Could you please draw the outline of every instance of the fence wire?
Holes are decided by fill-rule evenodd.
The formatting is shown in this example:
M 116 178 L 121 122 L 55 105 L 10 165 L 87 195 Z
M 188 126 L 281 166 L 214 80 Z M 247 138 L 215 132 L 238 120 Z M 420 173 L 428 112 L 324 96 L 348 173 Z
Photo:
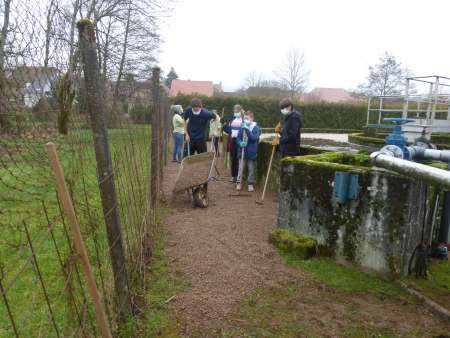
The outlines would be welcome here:
M 1 14 L 0 61 L 0 230 L 0 337 L 91 337 L 100 335 L 95 319 L 95 314 L 68 224 L 56 191 L 54 180 L 45 150 L 45 144 L 50 141 L 56 144 L 105 310 L 112 330 L 119 330 L 121 312 L 136 313 L 144 304 L 146 274 L 151 253 L 153 219 L 156 214 L 151 202 L 151 170 L 160 170 L 168 139 L 168 122 L 162 122 L 159 136 L 160 156 L 151 164 L 151 151 L 152 135 L 150 122 L 153 111 L 160 111 L 159 120 L 167 121 L 168 102 L 166 93 L 159 83 L 155 84 L 159 93 L 157 102 L 152 101 L 152 92 L 151 71 L 143 75 L 110 66 L 114 62 L 101 59 L 108 53 L 115 56 L 124 54 L 116 35 L 108 47 L 104 39 L 105 20 L 95 25 L 97 37 L 102 36 L 97 47 L 98 68 L 101 78 L 101 93 L 106 114 L 109 147 L 117 197 L 116 209 L 120 219 L 120 236 L 108 239 L 106 218 L 114 211 L 103 209 L 100 190 L 103 185 L 97 171 L 97 162 L 90 116 L 88 112 L 88 90 L 85 85 L 75 22 L 87 14 L 82 1 L 46 0 L 4 0 Z M 125 303 L 118 296 L 117 277 L 114 273 L 111 250 L 120 240 L 123 244 L 125 259 L 118 272 L 125 276 L 130 291 L 129 302 Z M 122 24 L 127 19 L 119 16 Z M 121 11 L 130 7 L 118 7 Z

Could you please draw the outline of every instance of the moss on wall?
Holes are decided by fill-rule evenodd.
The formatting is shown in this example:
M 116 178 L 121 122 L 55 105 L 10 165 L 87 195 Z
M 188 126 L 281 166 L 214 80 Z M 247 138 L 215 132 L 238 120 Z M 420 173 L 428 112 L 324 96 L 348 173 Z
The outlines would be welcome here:
M 312 238 L 300 235 L 296 233 L 286 229 L 274 229 L 269 236 L 269 241 L 282 251 L 293 254 L 303 259 L 308 259 L 316 255 L 317 249 L 318 244 L 316 240 Z
M 273 147 L 270 141 L 263 141 L 259 144 L 258 151 L 257 161 L 256 176 L 256 181 L 259 185 L 263 185 L 265 181 L 270 160 L 270 158 Z M 272 191 L 279 191 L 280 175 L 281 155 L 277 148 L 273 159 L 271 171 L 268 184 L 268 189 Z M 300 150 L 301 152 L 301 156 L 315 154 L 321 154 L 327 151 L 315 147 L 309 146 L 301 146 Z
M 411 245 L 404 243 L 406 235 L 414 242 L 421 231 L 414 223 L 416 219 L 420 219 L 420 212 L 417 207 L 421 194 L 410 193 L 411 186 L 420 190 L 420 184 L 416 180 L 372 167 L 368 154 L 334 153 L 286 158 L 282 160 L 279 217 L 279 226 L 317 239 L 318 243 L 330 248 L 335 255 L 349 261 L 387 272 L 387 270 L 394 272 L 404 271 L 407 261 L 405 251 L 411 250 Z M 358 174 L 359 195 L 357 200 L 340 204 L 333 198 L 333 183 L 336 171 L 343 171 Z

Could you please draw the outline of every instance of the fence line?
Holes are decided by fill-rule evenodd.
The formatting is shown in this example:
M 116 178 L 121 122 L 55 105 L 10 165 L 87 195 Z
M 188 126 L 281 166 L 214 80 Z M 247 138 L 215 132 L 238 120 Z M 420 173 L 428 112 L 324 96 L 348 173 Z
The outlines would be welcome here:
M 67 185 L 79 223 L 109 325 L 114 334 L 141 305 L 146 291 L 146 274 L 151 253 L 151 238 L 156 224 L 163 166 L 167 159 L 169 120 L 167 94 L 161 86 L 157 69 L 153 69 L 153 81 L 128 78 L 115 82 L 100 74 L 99 49 L 106 46 L 95 45 L 95 26 L 84 20 L 80 26 L 80 39 L 62 25 L 51 35 L 52 43 L 47 42 L 46 21 L 50 2 L 56 6 L 55 20 L 65 21 L 64 0 L 34 1 L 12 1 L 10 21 L 13 32 L 2 50 L 0 70 L 0 226 L 3 230 L 0 242 L 0 336 L 29 337 L 91 337 L 100 336 L 82 269 L 55 186 L 45 147 L 48 142 L 55 142 L 66 177 Z M 112 87 L 120 88 L 116 96 Z

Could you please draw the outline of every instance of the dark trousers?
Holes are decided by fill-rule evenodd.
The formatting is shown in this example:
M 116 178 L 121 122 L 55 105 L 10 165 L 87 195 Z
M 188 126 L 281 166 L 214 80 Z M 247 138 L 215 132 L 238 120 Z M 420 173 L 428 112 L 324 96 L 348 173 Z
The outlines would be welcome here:
M 213 137 L 211 142 L 213 143 L 214 149 L 216 153 L 216 156 L 219 156 L 219 139 L 221 138 L 217 137 Z
M 198 154 L 202 153 L 207 152 L 207 145 L 206 140 L 191 140 L 188 142 L 186 142 L 184 152 L 184 156 L 193 155 L 196 153 Z
M 232 138 L 230 145 L 230 153 L 231 171 L 231 175 L 234 179 L 238 177 L 239 169 L 239 160 L 240 162 L 239 153 L 239 149 L 237 144 L 237 140 L 236 138 Z

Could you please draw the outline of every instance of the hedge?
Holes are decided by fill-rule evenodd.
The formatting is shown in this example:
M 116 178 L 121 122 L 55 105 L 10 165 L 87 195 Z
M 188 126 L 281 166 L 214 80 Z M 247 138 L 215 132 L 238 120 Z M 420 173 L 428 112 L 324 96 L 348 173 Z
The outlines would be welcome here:
M 364 103 L 337 103 L 315 102 L 308 103 L 300 102 L 295 104 L 297 109 L 302 113 L 303 127 L 307 128 L 324 129 L 346 129 L 361 130 L 366 122 L 367 105 Z M 204 106 L 208 109 L 216 109 L 220 114 L 224 108 L 226 121 L 232 118 L 233 105 L 240 103 L 246 110 L 252 110 L 255 114 L 255 119 L 261 127 L 274 127 L 282 118 L 278 105 L 280 99 L 271 97 L 254 97 L 228 96 L 226 97 L 201 97 Z M 171 99 L 173 104 L 180 104 L 185 108 L 189 106 L 192 96 L 176 96 Z
M 385 140 L 377 137 L 366 136 L 364 133 L 356 133 L 354 134 L 350 134 L 348 137 L 348 141 L 351 143 L 369 146 L 375 147 L 379 147 L 385 145 Z
M 445 144 L 449 145 L 450 143 L 450 133 L 432 133 L 431 137 L 431 141 L 432 143 L 441 144 Z

